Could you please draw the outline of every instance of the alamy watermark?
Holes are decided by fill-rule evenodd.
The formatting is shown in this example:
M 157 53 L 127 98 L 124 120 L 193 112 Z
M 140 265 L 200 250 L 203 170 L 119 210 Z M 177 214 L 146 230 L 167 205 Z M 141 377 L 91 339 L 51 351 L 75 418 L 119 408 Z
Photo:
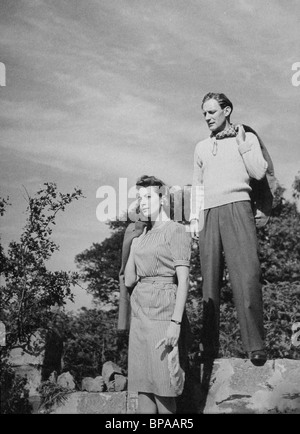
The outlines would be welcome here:
M 300 86 L 300 62 L 294 62 L 292 66 L 292 71 L 296 71 L 292 76 L 292 80 L 291 78 L 292 84 L 295 88 L 296 87 Z
M 138 219 L 143 220 L 143 216 L 139 209 L 139 198 L 138 191 L 135 185 L 128 188 L 128 182 L 127 178 L 119 178 L 119 185 L 117 191 L 113 186 L 105 185 L 98 188 L 96 196 L 100 201 L 96 209 L 96 216 L 99 222 L 116 221 L 130 221 L 134 222 Z M 191 214 L 196 214 L 197 204 L 197 198 L 201 196 L 201 187 L 186 186 L 158 187 L 156 191 L 158 195 L 164 198 L 164 207 L 167 212 L 167 216 L 178 222 L 188 222 Z
M 0 86 L 6 86 L 6 67 L 4 63 L 0 62 Z

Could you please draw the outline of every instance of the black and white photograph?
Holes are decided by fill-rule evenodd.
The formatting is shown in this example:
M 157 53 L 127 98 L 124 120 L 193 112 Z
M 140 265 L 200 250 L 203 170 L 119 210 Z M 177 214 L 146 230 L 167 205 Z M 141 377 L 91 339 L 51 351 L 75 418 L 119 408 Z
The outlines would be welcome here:
M 0 311 L 1 415 L 91 414 L 101 416 L 99 428 L 138 431 L 157 429 L 200 429 L 205 415 L 248 414 L 300 414 L 300 0 L 291 0 L 113 0 L 0 0 L 0 121 L 1 125 L 0 216 L 1 307 Z

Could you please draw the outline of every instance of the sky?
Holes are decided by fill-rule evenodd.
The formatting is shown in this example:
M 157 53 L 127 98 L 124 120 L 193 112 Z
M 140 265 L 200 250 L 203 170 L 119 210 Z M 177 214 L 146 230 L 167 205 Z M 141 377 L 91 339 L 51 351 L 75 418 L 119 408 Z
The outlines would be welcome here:
M 76 270 L 75 256 L 111 235 L 108 225 L 97 218 L 96 209 L 104 199 L 96 196 L 98 189 L 107 186 L 113 187 L 119 200 L 119 179 L 126 179 L 129 191 L 139 176 L 145 174 L 158 176 L 168 184 L 183 186 L 191 183 L 194 149 L 197 142 L 207 137 L 209 133 L 201 112 L 201 100 L 208 91 L 224 92 L 234 104 L 232 120 L 252 126 L 262 137 L 274 162 L 276 176 L 290 198 L 292 183 L 300 168 L 299 125 L 300 86 L 293 85 L 293 65 L 300 61 L 300 2 L 296 0 L 213 0 L 209 1 L 195 0 L 0 0 L 0 61 L 5 67 L 5 86 L 0 87 L 1 158 L 0 193 L 12 203 L 1 221 L 1 241 L 6 249 L 11 240 L 17 240 L 25 223 L 25 188 L 31 196 L 47 182 L 55 182 L 59 190 L 66 193 L 79 186 L 86 198 L 72 204 L 58 219 L 52 238 L 61 246 L 49 262 L 49 269 Z M 75 291 L 75 302 L 68 309 L 90 306 L 91 298 L 78 287 Z

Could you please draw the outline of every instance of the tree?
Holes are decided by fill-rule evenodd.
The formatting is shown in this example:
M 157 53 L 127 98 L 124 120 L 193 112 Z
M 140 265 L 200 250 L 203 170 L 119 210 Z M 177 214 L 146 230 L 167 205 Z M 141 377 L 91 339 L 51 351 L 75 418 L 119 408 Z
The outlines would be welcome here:
M 67 319 L 63 323 L 65 344 L 63 361 L 64 365 L 63 370 L 71 372 L 74 376 L 77 384 L 80 384 L 83 377 L 88 376 L 95 377 L 101 374 L 103 364 L 107 361 L 112 361 L 118 364 L 125 372 L 127 369 L 127 339 L 120 340 L 116 328 L 116 309 L 105 311 L 97 309 L 89 309 L 83 308 L 76 314 L 69 314 Z
M 116 306 L 118 301 L 119 281 L 118 276 L 121 265 L 121 252 L 124 233 L 129 221 L 112 221 L 108 223 L 113 232 L 112 235 L 101 243 L 93 243 L 92 247 L 75 256 L 75 261 L 83 277 L 83 280 L 88 283 L 87 291 L 93 295 L 95 300 L 104 304 Z
M 56 306 L 63 306 L 67 299 L 74 299 L 71 290 L 72 286 L 78 283 L 79 273 L 60 271 L 51 272 L 47 269 L 46 263 L 54 252 L 59 250 L 59 246 L 52 241 L 51 236 L 57 214 L 64 211 L 69 204 L 83 196 L 80 189 L 75 188 L 73 193 L 64 194 L 58 191 L 55 183 L 45 183 L 43 188 L 32 197 L 27 193 L 28 202 L 26 223 L 18 243 L 14 241 L 9 244 L 7 255 L 1 247 L 1 262 L 4 278 L 4 283 L 1 287 L 1 319 L 6 326 L 6 349 L 22 346 L 27 351 L 35 351 L 30 346 L 31 338 L 37 330 L 47 330 L 48 323 L 51 318 L 51 307 Z

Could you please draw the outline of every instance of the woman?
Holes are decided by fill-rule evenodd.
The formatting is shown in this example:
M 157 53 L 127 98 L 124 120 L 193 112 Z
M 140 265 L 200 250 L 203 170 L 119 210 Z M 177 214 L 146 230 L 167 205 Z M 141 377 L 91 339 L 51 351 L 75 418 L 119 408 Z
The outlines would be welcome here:
M 129 339 L 128 374 L 128 391 L 138 392 L 138 413 L 176 413 L 176 398 L 178 391 L 171 380 L 170 373 L 170 355 L 177 354 L 173 351 L 179 349 L 180 364 L 183 365 L 184 355 L 183 348 L 183 334 L 188 322 L 184 313 L 189 283 L 189 265 L 191 249 L 191 237 L 185 226 L 170 219 L 169 214 L 169 194 L 167 186 L 161 181 L 153 176 L 144 176 L 137 181 L 139 209 L 143 217 L 151 222 L 151 229 L 145 228 L 143 233 L 132 241 L 130 253 L 125 270 L 125 286 L 134 288 L 130 298 L 131 308 L 131 319 Z

